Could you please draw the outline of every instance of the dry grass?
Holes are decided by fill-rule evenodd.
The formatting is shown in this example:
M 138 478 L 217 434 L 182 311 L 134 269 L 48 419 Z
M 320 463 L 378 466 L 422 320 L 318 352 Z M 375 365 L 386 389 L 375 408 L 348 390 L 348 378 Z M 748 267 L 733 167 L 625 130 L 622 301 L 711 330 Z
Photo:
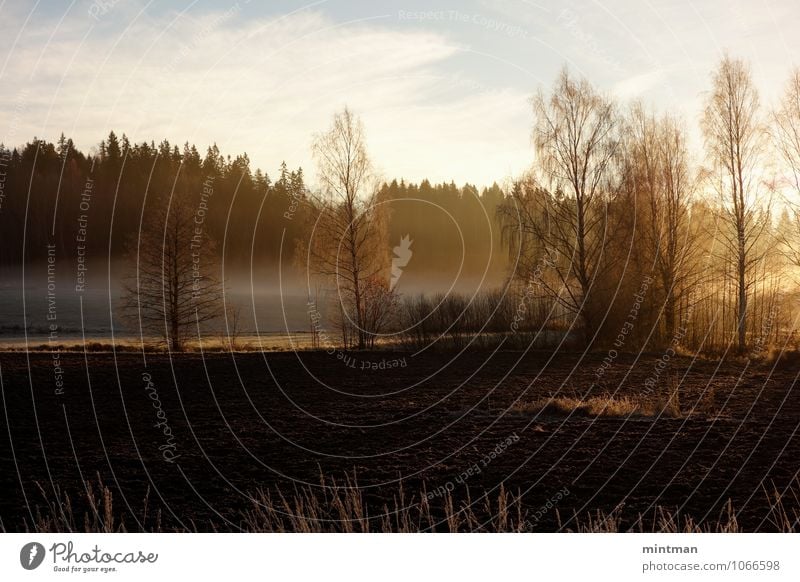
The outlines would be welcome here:
M 660 506 L 656 507 L 650 519 L 646 519 L 641 514 L 631 526 L 623 526 L 623 511 L 620 506 L 608 513 L 599 510 L 592 512 L 581 518 L 576 516 L 564 523 L 560 514 L 558 516 L 559 529 L 566 532 L 587 533 L 617 533 L 626 532 L 649 533 L 738 533 L 742 532 L 737 521 L 732 505 L 729 501 L 717 519 L 703 525 L 690 516 L 681 516 Z M 797 530 L 787 525 L 786 529 L 778 530 L 788 534 Z
M 474 500 L 468 496 L 459 503 L 448 493 L 438 499 L 435 507 L 429 502 L 425 487 L 415 495 L 409 495 L 400 482 L 391 502 L 369 503 L 353 478 L 347 478 L 342 486 L 321 477 L 320 486 L 296 488 L 292 495 L 260 491 L 251 497 L 251 507 L 240 513 L 238 521 L 222 527 L 217 524 L 170 531 L 222 531 L 323 533 L 328 532 L 393 532 L 398 533 L 437 532 L 525 532 L 530 526 L 529 512 L 518 495 L 509 494 L 502 485 L 493 495 L 484 493 Z M 115 514 L 112 491 L 98 478 L 97 485 L 88 484 L 84 499 L 89 509 L 78 519 L 68 496 L 57 489 L 57 501 L 46 501 L 44 509 L 36 508 L 32 522 L 25 522 L 24 531 L 40 533 L 89 532 L 109 533 L 133 531 L 164 532 L 160 511 L 149 514 L 149 493 L 145 496 L 141 513 L 135 517 L 128 515 L 126 520 L 135 527 L 128 529 L 125 517 Z M 685 533 L 706 532 L 729 533 L 741 532 L 733 506 L 729 501 L 719 515 L 700 523 L 693 518 L 658 506 L 645 517 L 640 515 L 632 522 L 621 505 L 610 512 L 596 511 L 564 519 L 559 509 L 553 510 L 558 530 L 566 532 L 595 533 L 622 532 Z M 769 514 L 762 528 L 787 533 L 800 532 L 799 482 L 783 496 L 776 490 L 765 494 L 769 503 Z M 6 530 L 0 521 L 0 531 Z
M 745 531 L 739 525 L 735 510 L 730 499 L 716 518 L 700 523 L 693 516 L 679 514 L 660 506 L 656 506 L 649 520 L 640 514 L 631 526 L 623 526 L 623 510 L 621 506 L 608 513 L 597 511 L 590 513 L 583 517 L 574 516 L 565 523 L 559 512 L 557 516 L 560 530 L 568 532 L 593 533 L 635 532 L 642 533 L 741 533 Z M 761 529 L 783 533 L 800 533 L 800 512 L 798 512 L 798 491 L 800 491 L 800 481 L 796 485 L 782 496 L 776 489 L 771 493 L 764 491 L 769 503 L 769 513 Z M 793 507 L 790 511 L 787 506 Z
M 37 506 L 33 514 L 32 523 L 25 523 L 25 530 L 40 533 L 84 532 L 89 533 L 112 533 L 128 531 L 122 518 L 115 515 L 113 504 L 113 494 L 110 488 L 106 486 L 98 474 L 96 483 L 87 480 L 83 499 L 88 508 L 81 517 L 76 517 L 69 495 L 56 486 L 54 499 L 37 483 L 45 505 L 44 509 Z M 157 510 L 153 516 L 149 515 L 149 487 L 143 502 L 141 515 L 137 516 L 143 527 L 139 528 L 148 531 L 161 531 L 161 511 Z
M 253 507 L 244 513 L 242 528 L 250 532 L 298 532 L 311 533 L 334 532 L 382 532 L 413 533 L 429 531 L 462 532 L 523 532 L 526 525 L 526 515 L 519 497 L 508 493 L 502 485 L 494 496 L 484 494 L 474 501 L 469 496 L 459 505 L 449 492 L 440 499 L 441 505 L 433 508 L 424 489 L 416 495 L 408 495 L 400 482 L 393 500 L 375 508 L 365 500 L 362 489 L 355 487 L 355 481 L 348 478 L 344 488 L 323 484 L 321 489 L 306 487 L 299 490 L 291 498 L 280 494 L 276 497 L 261 491 L 253 499 Z
M 466 532 L 505 532 L 524 531 L 526 522 L 519 497 L 509 494 L 502 485 L 494 496 L 484 494 L 474 501 L 470 497 L 458 504 L 449 492 L 439 498 L 437 508 L 430 504 L 425 488 L 416 495 L 408 496 L 400 482 L 392 502 L 377 505 L 366 500 L 363 489 L 358 487 L 355 478 L 347 478 L 341 486 L 331 479 L 329 484 L 321 477 L 320 487 L 297 487 L 291 495 L 258 491 L 250 499 L 250 507 L 240 513 L 238 523 L 230 522 L 223 527 L 213 523 L 191 529 L 167 529 L 163 527 L 161 510 L 149 514 L 149 490 L 143 501 L 143 509 L 138 516 L 121 516 L 114 513 L 112 492 L 98 476 L 96 486 L 88 482 L 83 500 L 88 507 L 82 517 L 77 516 L 70 497 L 57 486 L 54 499 L 39 485 L 39 489 L 44 501 L 44 507 L 37 506 L 31 521 L 25 520 L 23 531 L 39 533 L 91 532 L 108 533 L 136 531 L 149 532 L 210 530 L 221 531 L 323 533 L 328 532 L 383 532 L 414 533 L 427 531 Z M 0 531 L 8 531 L 1 520 Z
M 673 390 L 667 398 L 646 397 L 614 396 L 604 395 L 594 396 L 584 399 L 569 397 L 553 397 L 543 398 L 527 403 L 519 403 L 513 407 L 513 411 L 539 416 L 608 417 L 616 418 L 627 417 L 658 417 L 681 418 L 681 410 L 677 390 Z

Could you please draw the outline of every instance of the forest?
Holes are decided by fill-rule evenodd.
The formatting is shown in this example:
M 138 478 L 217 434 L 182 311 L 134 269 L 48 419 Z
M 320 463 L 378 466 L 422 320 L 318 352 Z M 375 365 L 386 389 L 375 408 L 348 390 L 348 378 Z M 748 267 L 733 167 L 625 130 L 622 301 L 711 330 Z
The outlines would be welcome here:
M 225 261 L 247 264 L 252 257 L 261 262 L 277 263 L 281 250 L 281 233 L 286 230 L 285 260 L 293 259 L 294 242 L 303 238 L 308 225 L 305 217 L 309 195 L 302 167 L 291 171 L 281 162 L 274 179 L 260 169 L 252 169 L 248 155 L 223 156 L 214 143 L 202 157 L 195 145 L 173 146 L 167 141 L 135 144 L 111 131 L 92 153 L 81 152 L 63 133 L 55 144 L 35 138 L 23 146 L 11 149 L 0 143 L 0 165 L 3 188 L 0 222 L 5 241 L 0 250 L 0 268 L 8 269 L 22 262 L 45 259 L 48 244 L 73 250 L 83 222 L 92 229 L 86 241 L 87 255 L 95 259 L 124 257 L 131 236 L 135 236 L 150 212 L 154 214 L 173 197 L 200 201 L 203 182 L 213 182 L 213 201 L 204 224 L 209 237 L 220 243 L 225 239 Z M 479 192 L 475 185 L 434 184 L 426 180 L 416 184 L 395 180 L 380 185 L 380 198 L 415 198 L 427 201 L 449 213 L 467 235 L 485 223 L 484 209 L 494 209 L 505 195 L 497 183 Z M 426 216 L 399 207 L 392 216 L 391 234 L 418 229 L 421 243 L 437 250 L 424 257 L 430 268 L 462 251 L 453 245 L 458 242 L 441 235 L 442 216 Z M 485 264 L 483 239 L 469 245 L 471 265 Z

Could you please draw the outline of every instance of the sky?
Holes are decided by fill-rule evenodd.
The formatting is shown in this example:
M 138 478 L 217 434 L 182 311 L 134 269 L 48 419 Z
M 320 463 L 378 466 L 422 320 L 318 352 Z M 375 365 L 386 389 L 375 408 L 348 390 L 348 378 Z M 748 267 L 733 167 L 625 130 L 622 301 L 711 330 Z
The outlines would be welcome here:
M 724 52 L 749 61 L 766 110 L 776 102 L 794 66 L 800 65 L 800 8 L 795 0 L 694 0 L 574 2 L 507 0 L 360 2 L 333 0 L 309 2 L 107 0 L 81 1 L 0 1 L 0 142 L 12 147 L 36 138 L 55 141 L 63 131 L 81 149 L 92 150 L 111 129 L 136 141 L 169 139 L 171 143 L 194 142 L 202 152 L 214 141 L 225 154 L 248 153 L 253 166 L 274 174 L 284 159 L 290 167 L 302 166 L 313 185 L 315 173 L 310 147 L 316 133 L 326 130 L 334 113 L 347 105 L 364 121 L 370 155 L 383 177 L 489 185 L 517 177 L 533 163 L 531 96 L 549 88 L 564 65 L 624 105 L 639 98 L 660 111 L 670 110 L 683 116 L 698 156 L 703 148 L 697 127 L 711 72 Z

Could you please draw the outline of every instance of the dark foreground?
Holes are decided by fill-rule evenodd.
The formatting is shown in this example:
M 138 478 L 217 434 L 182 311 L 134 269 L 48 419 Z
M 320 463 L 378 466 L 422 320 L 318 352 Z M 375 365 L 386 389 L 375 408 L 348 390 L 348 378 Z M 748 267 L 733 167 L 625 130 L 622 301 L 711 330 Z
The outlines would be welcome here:
M 660 515 L 690 516 L 704 529 L 716 529 L 729 501 L 740 531 L 782 529 L 775 519 L 774 499 L 796 484 L 800 460 L 800 395 L 795 387 L 796 365 L 751 364 L 743 373 L 744 363 L 676 360 L 671 381 L 662 374 L 656 392 L 678 385 L 680 418 L 615 418 L 533 413 L 517 405 L 557 393 L 582 396 L 592 384 L 603 354 L 591 356 L 479 352 L 460 355 L 361 353 L 346 361 L 323 353 L 302 353 L 174 355 L 133 353 L 62 354 L 58 370 L 50 353 L 0 353 L 3 413 L 0 424 L 0 518 L 6 531 L 33 529 L 54 500 L 69 496 L 75 515 L 86 513 L 84 482 L 102 479 L 113 497 L 114 523 L 129 529 L 235 530 L 248 527 L 242 516 L 254 505 L 251 496 L 258 491 L 289 498 L 304 490 L 327 495 L 319 483 L 357 483 L 369 513 L 370 529 L 386 529 L 376 519 L 386 509 L 418 503 L 424 491 L 434 516 L 446 513 L 449 491 L 456 510 L 486 494 L 493 499 L 500 490 L 520 495 L 525 511 L 515 529 L 545 531 L 577 529 L 589 513 L 615 516 L 622 528 L 653 529 Z M 593 392 L 640 396 L 657 358 L 620 356 Z M 792 522 L 800 507 L 790 492 L 783 496 L 781 513 Z M 475 512 L 489 522 L 498 508 L 475 503 Z

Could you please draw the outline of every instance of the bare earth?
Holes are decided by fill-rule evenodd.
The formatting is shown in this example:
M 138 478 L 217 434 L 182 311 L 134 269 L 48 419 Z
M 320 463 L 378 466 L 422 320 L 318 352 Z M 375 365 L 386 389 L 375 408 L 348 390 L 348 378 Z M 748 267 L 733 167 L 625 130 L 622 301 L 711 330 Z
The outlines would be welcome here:
M 346 360 L 320 352 L 223 354 L 146 354 L 126 353 L 62 354 L 63 393 L 58 395 L 52 354 L 0 352 L 4 416 L 0 416 L 0 517 L 6 530 L 19 531 L 58 486 L 80 506 L 83 480 L 100 476 L 113 490 L 115 511 L 137 515 L 149 486 L 151 506 L 164 510 L 164 527 L 236 530 L 250 492 L 277 487 L 286 494 L 302 484 L 319 485 L 320 475 L 340 481 L 352 474 L 377 511 L 396 494 L 401 476 L 406 493 L 448 487 L 459 501 L 499 486 L 521 494 L 531 512 L 558 498 L 530 527 L 544 532 L 569 527 L 572 515 L 619 510 L 627 523 L 662 506 L 712 525 L 730 498 L 743 530 L 771 530 L 767 492 L 782 491 L 796 481 L 800 463 L 800 397 L 795 386 L 797 364 L 751 364 L 679 359 L 673 362 L 682 418 L 597 418 L 536 415 L 513 406 L 554 394 L 585 395 L 604 354 L 586 356 L 512 352 L 416 355 L 383 351 L 351 354 Z M 593 393 L 641 394 L 658 356 L 619 356 Z M 798 511 L 797 501 L 783 500 L 786 510 Z

